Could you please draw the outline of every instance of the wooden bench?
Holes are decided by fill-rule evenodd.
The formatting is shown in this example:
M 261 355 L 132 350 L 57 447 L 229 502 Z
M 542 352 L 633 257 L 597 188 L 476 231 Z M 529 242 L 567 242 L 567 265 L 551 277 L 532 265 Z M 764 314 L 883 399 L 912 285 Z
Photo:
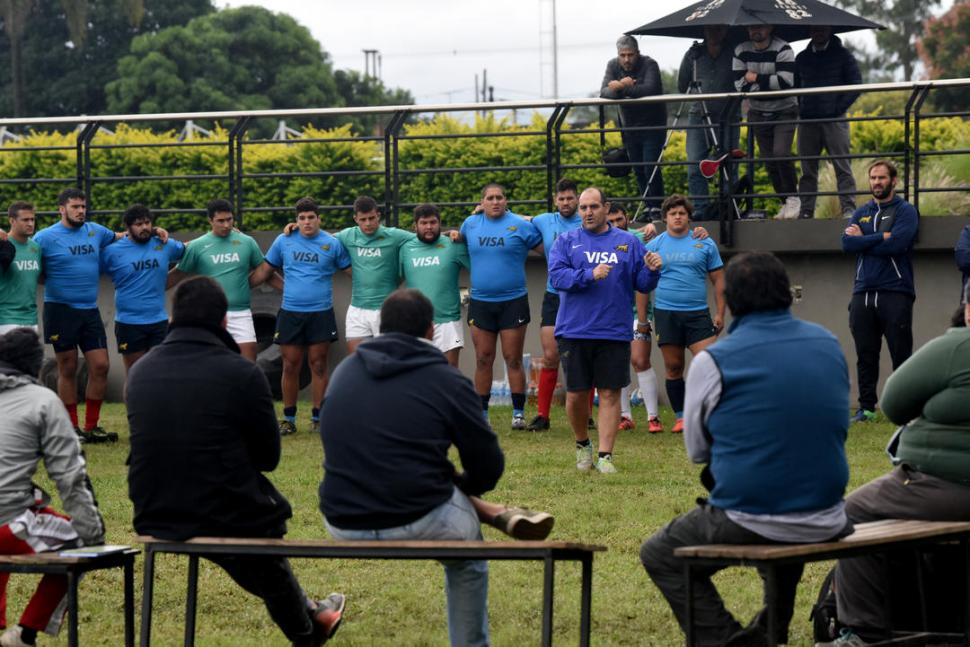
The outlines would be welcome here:
M 60 556 L 57 552 L 41 553 L 29 555 L 0 555 L 0 572 L 46 574 L 57 574 L 66 576 L 68 581 L 68 643 L 70 647 L 76 647 L 78 643 L 78 584 L 80 576 L 86 572 L 116 568 L 122 568 L 124 581 L 124 639 L 126 647 L 134 647 L 134 583 L 133 567 L 135 555 L 139 553 L 135 548 L 124 551 L 95 557 L 74 557 Z
M 597 552 L 606 551 L 606 547 L 565 542 L 533 541 L 494 542 L 490 541 L 365 541 L 343 542 L 316 540 L 258 539 L 240 538 L 196 538 L 183 542 L 162 540 L 142 535 L 136 539 L 144 545 L 145 553 L 142 617 L 140 647 L 148 647 L 150 643 L 155 556 L 160 553 L 183 554 L 189 557 L 184 645 L 191 647 L 194 643 L 197 595 L 198 557 L 210 555 L 254 555 L 317 559 L 448 560 L 531 560 L 544 562 L 542 646 L 549 647 L 552 643 L 555 562 L 576 561 L 581 563 L 582 576 L 581 591 L 580 646 L 589 646 L 590 630 L 593 555 Z
M 687 601 L 687 646 L 693 646 L 693 569 L 700 566 L 750 566 L 763 568 L 766 572 L 766 597 L 768 601 L 768 645 L 775 646 L 775 628 L 777 621 L 774 600 L 776 588 L 776 568 L 782 565 L 797 564 L 845 558 L 905 548 L 917 550 L 921 547 L 946 542 L 958 542 L 966 559 L 965 581 L 968 585 L 965 618 L 965 633 L 961 635 L 962 640 L 970 640 L 970 553 L 967 548 L 970 537 L 970 522 L 934 522 L 911 520 L 884 520 L 856 525 L 854 533 L 838 541 L 809 544 L 729 545 L 692 546 L 675 549 L 674 555 L 685 560 L 685 578 Z M 951 636 L 955 634 L 933 634 L 924 632 L 899 637 L 898 641 L 909 641 L 934 635 L 938 637 Z M 920 596 L 925 610 L 925 598 L 921 589 Z M 891 620 L 890 610 L 886 608 L 887 620 Z

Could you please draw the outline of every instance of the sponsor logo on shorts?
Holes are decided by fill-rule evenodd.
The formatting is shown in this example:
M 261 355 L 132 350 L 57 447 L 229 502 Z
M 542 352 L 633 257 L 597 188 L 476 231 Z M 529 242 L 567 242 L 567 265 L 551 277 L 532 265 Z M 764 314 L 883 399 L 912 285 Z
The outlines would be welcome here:
M 59 340 L 60 339 L 60 335 L 58 334 L 53 334 L 49 337 L 52 342 L 55 342 Z
M 517 321 L 517 323 L 521 324 L 525 322 L 526 321 L 525 318 L 519 318 Z
M 119 351 L 123 351 L 127 350 L 128 346 L 128 343 L 126 342 L 119 344 Z

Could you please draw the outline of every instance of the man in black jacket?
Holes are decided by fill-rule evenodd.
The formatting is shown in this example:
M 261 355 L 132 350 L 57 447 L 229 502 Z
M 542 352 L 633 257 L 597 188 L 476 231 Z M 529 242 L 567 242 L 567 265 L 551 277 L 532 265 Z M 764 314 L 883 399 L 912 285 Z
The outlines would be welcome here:
M 282 538 L 286 531 L 285 522 L 293 514 L 289 504 L 262 473 L 274 470 L 281 456 L 280 439 L 269 385 L 261 370 L 239 354 L 239 348 L 225 329 L 228 301 L 220 286 L 208 277 L 195 277 L 180 284 L 174 295 L 170 332 L 163 343 L 140 360 L 128 375 L 127 400 L 130 429 L 129 496 L 134 505 L 134 527 L 137 533 L 178 541 L 195 536 Z M 262 598 L 272 618 L 294 645 L 321 645 L 337 630 L 344 607 L 344 595 L 335 592 L 319 603 L 307 597 L 283 557 L 235 556 L 209 556 L 248 592 Z
M 855 199 L 856 186 L 850 160 L 842 157 L 850 153 L 849 123 L 844 121 L 846 112 L 859 96 L 858 92 L 839 92 L 841 93 L 806 95 L 800 98 L 800 119 L 828 121 L 801 123 L 798 130 L 798 152 L 801 159 L 802 174 L 798 189 L 801 200 L 800 218 L 813 218 L 818 188 L 818 176 L 819 158 L 824 148 L 827 152 L 835 170 L 839 195 L 840 211 L 845 218 L 851 217 L 856 208 Z M 862 80 L 856 59 L 828 26 L 811 26 L 810 30 L 811 42 L 796 58 L 796 85 L 805 88 L 861 84 Z
M 321 414 L 321 435 L 325 450 L 324 479 L 320 487 L 321 508 L 329 532 L 338 540 L 481 540 L 480 519 L 518 538 L 543 539 L 551 529 L 553 519 L 547 514 L 486 503 L 476 497 L 494 488 L 504 469 L 504 457 L 496 436 L 482 415 L 480 399 L 469 380 L 448 363 L 444 355 L 429 342 L 433 337 L 433 305 L 417 289 L 400 289 L 388 296 L 380 310 L 380 336 L 366 341 L 334 370 Z M 450 644 L 475 647 L 488 644 L 487 584 L 488 572 L 486 561 L 444 561 Z M 450 445 L 455 445 L 465 472 L 457 473 L 447 456 Z M 361 393 L 382 406 L 360 408 Z

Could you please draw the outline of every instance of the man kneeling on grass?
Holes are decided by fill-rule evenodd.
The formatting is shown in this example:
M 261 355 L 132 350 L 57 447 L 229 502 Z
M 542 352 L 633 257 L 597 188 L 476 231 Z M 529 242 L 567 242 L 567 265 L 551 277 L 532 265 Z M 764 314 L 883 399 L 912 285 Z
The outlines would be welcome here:
M 324 448 L 324 480 L 320 487 L 321 507 L 329 533 L 339 540 L 481 540 L 480 520 L 520 539 L 545 539 L 555 522 L 550 515 L 485 502 L 475 497 L 494 488 L 504 469 L 504 457 L 496 437 L 481 414 L 481 402 L 472 385 L 433 344 L 434 312 L 431 302 L 417 289 L 400 289 L 385 299 L 380 314 L 380 336 L 366 341 L 334 371 L 321 414 L 321 435 Z M 487 601 L 488 569 L 486 560 L 444 561 L 450 644 L 467 647 L 489 644 Z M 465 472 L 457 473 L 447 456 L 450 445 L 455 445 Z M 360 407 L 362 397 L 381 406 Z

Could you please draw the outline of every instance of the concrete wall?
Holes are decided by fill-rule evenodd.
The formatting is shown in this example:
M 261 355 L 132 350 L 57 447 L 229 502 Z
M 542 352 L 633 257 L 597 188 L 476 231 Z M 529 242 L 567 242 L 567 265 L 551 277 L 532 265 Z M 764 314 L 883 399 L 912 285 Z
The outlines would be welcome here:
M 840 338 L 848 363 L 855 393 L 855 353 L 849 329 L 847 308 L 850 301 L 855 260 L 841 252 L 840 237 L 845 222 L 833 220 L 803 220 L 799 221 L 739 221 L 735 227 L 735 244 L 731 249 L 720 247 L 725 260 L 733 253 L 746 250 L 769 250 L 778 254 L 787 267 L 793 285 L 801 286 L 802 300 L 792 307 L 796 316 L 825 326 Z M 933 217 L 923 219 L 914 262 L 917 296 L 914 311 L 915 348 L 943 332 L 959 302 L 960 275 L 954 264 L 952 250 L 962 227 L 970 223 L 968 217 Z M 526 263 L 533 323 L 529 325 L 524 352 L 541 357 L 539 334 L 540 306 L 546 279 L 546 267 L 543 257 L 532 255 Z M 124 376 L 122 360 L 115 352 L 113 333 L 113 289 L 109 281 L 103 280 L 99 303 L 108 331 L 112 365 L 109 384 L 109 399 L 120 399 Z M 253 309 L 259 326 L 270 326 L 279 302 L 279 294 L 262 286 L 254 291 Z M 343 315 L 350 301 L 350 280 L 342 273 L 334 279 L 334 299 L 341 339 L 343 335 Z M 461 358 L 461 370 L 470 377 L 474 369 L 474 354 L 466 324 L 466 346 Z M 338 343 L 331 348 L 330 363 L 334 367 L 345 355 L 345 345 Z M 654 346 L 651 359 L 662 385 L 663 365 L 659 350 Z M 887 351 L 882 354 L 880 386 L 892 368 Z M 265 251 L 276 236 L 271 232 L 259 232 L 255 236 Z M 496 363 L 496 379 L 501 379 L 504 371 L 500 358 Z M 715 240 L 719 238 L 716 223 L 707 223 Z M 467 274 L 461 278 L 461 286 L 468 286 Z M 195 235 L 177 236 L 185 241 Z

